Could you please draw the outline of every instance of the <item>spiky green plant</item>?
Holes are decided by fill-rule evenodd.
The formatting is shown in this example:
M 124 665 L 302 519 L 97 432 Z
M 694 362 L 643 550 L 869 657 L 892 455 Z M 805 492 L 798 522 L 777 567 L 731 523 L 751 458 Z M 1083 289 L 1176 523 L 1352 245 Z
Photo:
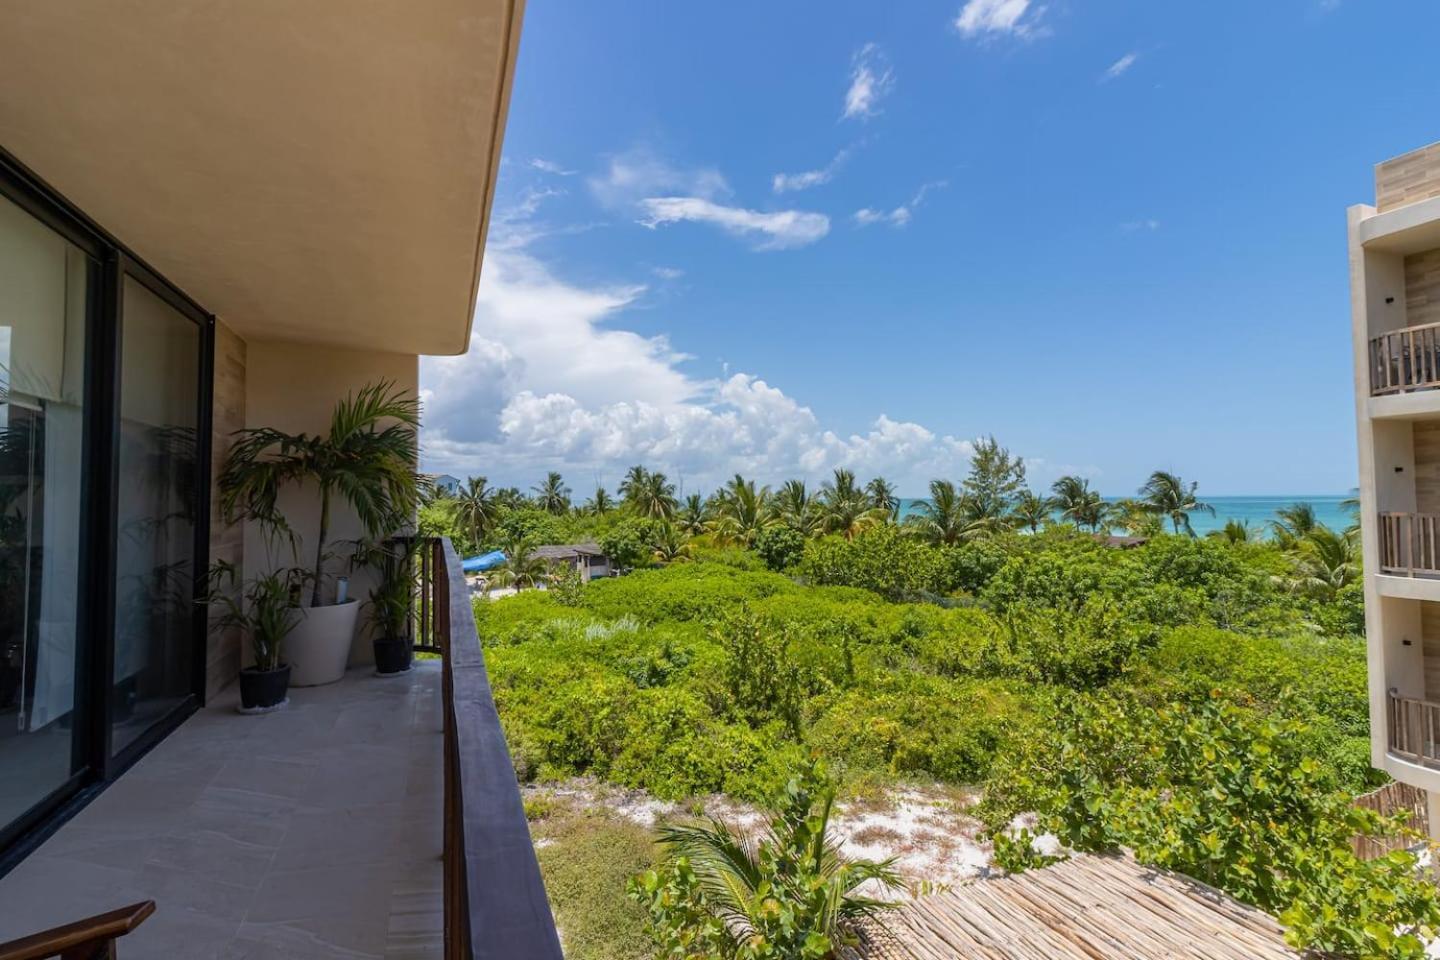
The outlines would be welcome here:
M 242 581 L 236 567 L 227 561 L 218 561 L 211 567 L 205 603 L 220 612 L 210 620 L 212 631 L 239 629 L 249 639 L 256 669 L 266 671 L 278 669 L 283 664 L 283 641 L 301 620 L 301 613 L 295 599 L 310 574 L 301 568 L 282 568 Z
M 222 513 L 231 524 L 243 519 L 260 523 L 269 534 L 283 536 L 297 549 L 299 538 L 278 505 L 279 494 L 286 486 L 313 483 L 319 491 L 320 507 L 312 580 L 311 606 L 319 606 L 330 525 L 332 500 L 337 494 L 355 513 L 367 538 L 376 539 L 394 532 L 414 516 L 418 501 L 418 485 L 415 471 L 419 402 L 390 381 L 380 381 L 348 395 L 335 406 L 327 434 L 291 434 L 269 427 L 240 429 L 223 467 L 218 483 Z
M 665 853 L 661 868 L 636 877 L 629 886 L 629 895 L 647 908 L 651 931 L 664 957 L 717 956 L 745 960 L 830 960 L 843 947 L 858 942 L 853 929 L 859 921 L 877 918 L 895 904 L 859 893 L 857 888 L 870 881 L 890 890 L 901 885 L 892 861 L 851 860 L 842 855 L 829 834 L 835 794 L 818 762 L 813 762 L 791 779 L 772 812 L 763 835 L 755 841 L 718 820 L 663 828 L 658 839 Z

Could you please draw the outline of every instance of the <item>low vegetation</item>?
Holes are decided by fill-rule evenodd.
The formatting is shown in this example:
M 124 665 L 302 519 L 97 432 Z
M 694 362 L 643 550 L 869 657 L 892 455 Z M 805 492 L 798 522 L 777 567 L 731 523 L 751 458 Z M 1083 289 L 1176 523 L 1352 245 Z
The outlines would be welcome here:
M 1243 528 L 1196 538 L 1188 518 L 1204 508 L 1192 484 L 1158 473 L 1134 501 L 1111 504 L 1071 477 L 1042 499 L 1024 487 L 1023 465 L 989 443 L 962 484 L 937 481 L 915 519 L 901 520 L 887 484 L 860 484 L 842 470 L 815 495 L 795 481 L 772 493 L 738 476 L 713 497 L 680 502 L 664 477 L 638 468 L 628 477 L 618 506 L 602 512 L 542 511 L 529 501 L 502 507 L 472 539 L 478 550 L 523 529 L 522 541 L 596 539 L 631 574 L 477 603 L 476 613 L 499 712 L 523 781 L 588 776 L 671 800 L 716 793 L 759 804 L 772 803 L 812 757 L 823 758 L 843 790 L 909 782 L 975 787 L 1001 863 L 1017 870 L 1038 861 L 1030 836 L 1042 830 L 1070 850 L 1132 848 L 1142 860 L 1188 872 L 1283 917 L 1297 943 L 1359 956 L 1407 956 L 1438 917 L 1434 887 L 1415 882 L 1408 853 L 1365 864 L 1349 853 L 1353 834 L 1393 828 L 1353 809 L 1349 799 L 1384 779 L 1370 768 L 1363 611 L 1353 533 L 1332 531 L 1300 513 L 1281 516 L 1264 539 Z M 1122 548 L 1095 534 L 1118 528 L 1140 535 Z M 693 882 L 661 871 L 661 886 Z

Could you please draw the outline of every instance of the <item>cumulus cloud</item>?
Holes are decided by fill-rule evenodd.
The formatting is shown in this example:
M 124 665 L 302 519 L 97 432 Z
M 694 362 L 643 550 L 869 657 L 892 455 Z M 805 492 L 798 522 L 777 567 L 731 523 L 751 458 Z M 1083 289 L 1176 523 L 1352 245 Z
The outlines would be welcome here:
M 825 427 L 812 409 L 755 374 L 727 370 L 719 380 L 689 374 L 689 358 L 662 336 L 644 336 L 621 327 L 627 310 L 641 306 L 649 290 L 641 283 L 581 285 L 567 280 L 522 245 L 491 243 L 477 300 L 470 351 L 464 356 L 421 358 L 421 386 L 426 415 L 421 454 L 426 467 L 459 475 L 486 474 L 494 482 L 527 485 L 544 470 L 559 469 L 577 480 L 596 476 L 613 486 L 626 466 L 643 461 L 697 488 L 713 486 L 737 470 L 773 483 L 793 475 L 817 481 L 838 465 L 888 477 L 908 490 L 921 490 L 929 477 L 962 473 L 973 449 L 968 440 L 937 434 L 921 424 L 893 419 L 880 411 L 867 429 L 853 434 Z M 512 221 L 502 214 L 497 239 L 504 241 Z
M 775 193 L 804 190 L 830 182 L 852 153 L 852 147 L 846 147 L 838 152 L 830 162 L 821 168 L 794 174 L 776 173 L 772 180 L 772 186 Z
M 754 239 L 756 250 L 777 250 L 805 246 L 823 238 L 829 231 L 829 218 L 823 214 L 793 210 L 764 212 L 720 204 L 700 197 L 671 196 L 646 198 L 640 204 L 646 216 L 639 222 L 652 229 L 666 224 L 687 221 L 712 224 L 733 235 Z
M 1128 71 L 1134 64 L 1139 56 L 1137 52 L 1129 52 L 1110 65 L 1101 76 L 1101 82 L 1107 82 L 1118 78 Z
M 867 43 L 853 55 L 850 82 L 844 101 L 842 116 L 846 119 L 866 119 L 878 113 L 880 101 L 892 91 L 894 84 L 893 72 L 883 51 L 874 43 Z
M 1045 11 L 1044 6 L 1032 6 L 1031 0 L 968 0 L 954 22 L 956 29 L 967 38 L 1010 35 L 1023 38 L 1035 35 L 1039 29 L 1039 23 Z
M 908 203 L 902 204 L 890 210 L 880 210 L 868 207 L 857 210 L 853 216 L 855 223 L 860 227 L 883 223 L 897 228 L 906 226 L 912 219 L 916 211 L 930 191 L 948 186 L 947 181 L 933 181 L 922 185 Z

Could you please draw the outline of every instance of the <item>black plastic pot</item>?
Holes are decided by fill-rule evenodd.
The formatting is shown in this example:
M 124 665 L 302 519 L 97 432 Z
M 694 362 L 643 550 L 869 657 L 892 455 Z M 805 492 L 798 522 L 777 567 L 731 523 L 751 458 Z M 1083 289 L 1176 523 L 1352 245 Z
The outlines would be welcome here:
M 291 668 L 287 663 L 274 670 L 264 671 L 253 668 L 242 669 L 240 673 L 240 696 L 242 709 L 248 711 L 272 708 L 282 703 L 287 697 Z
M 386 638 L 384 639 L 374 639 L 373 644 L 376 673 L 382 675 L 403 673 L 410 669 L 412 660 L 412 646 L 407 638 Z

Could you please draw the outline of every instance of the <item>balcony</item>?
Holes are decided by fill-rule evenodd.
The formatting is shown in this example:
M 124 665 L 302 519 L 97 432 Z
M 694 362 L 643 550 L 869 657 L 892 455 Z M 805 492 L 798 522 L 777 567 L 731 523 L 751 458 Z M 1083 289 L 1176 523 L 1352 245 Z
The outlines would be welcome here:
M 1371 396 L 1382 396 L 1440 387 L 1440 322 L 1399 329 L 1371 338 L 1369 353 Z
M 1380 573 L 1412 577 L 1440 577 L 1440 515 L 1411 513 L 1383 512 L 1378 515 L 1380 539 Z
M 189 719 L 0 881 L 0 942 L 140 901 L 154 900 L 157 911 L 117 943 L 120 957 L 421 957 L 559 960 L 561 952 L 533 851 L 516 781 L 491 696 L 458 558 L 448 541 L 436 541 L 419 566 L 419 645 L 442 653 L 400 678 L 376 678 L 368 668 L 352 669 L 339 684 L 292 690 L 288 708 L 262 717 L 239 716 L 232 697 L 219 699 Z
M 1440 770 L 1440 704 L 1401 696 L 1393 688 L 1387 695 L 1387 748 L 1391 755 L 1414 764 Z

